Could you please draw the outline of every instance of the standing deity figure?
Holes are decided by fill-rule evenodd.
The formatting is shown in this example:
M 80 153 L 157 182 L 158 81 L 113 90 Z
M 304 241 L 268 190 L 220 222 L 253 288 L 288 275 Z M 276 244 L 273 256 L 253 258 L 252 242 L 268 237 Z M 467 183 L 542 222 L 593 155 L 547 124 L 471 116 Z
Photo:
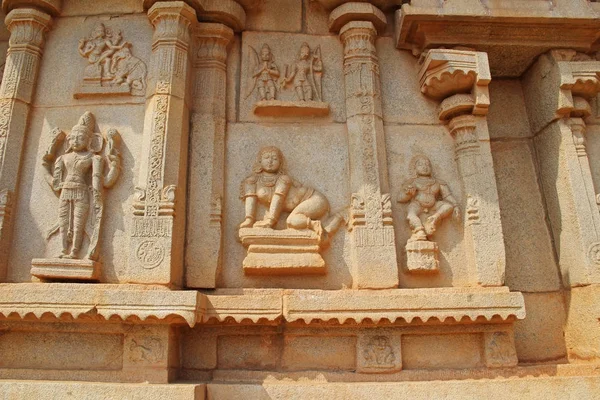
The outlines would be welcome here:
M 58 129 L 52 130 L 53 138 L 50 148 L 43 158 L 43 164 L 48 172 L 48 183 L 59 197 L 58 222 L 48 233 L 48 237 L 59 231 L 63 248 L 58 258 L 78 259 L 85 233 L 88 234 L 90 242 L 86 258 L 93 260 L 97 258 L 97 245 L 101 227 L 103 208 L 103 188 L 110 188 L 116 183 L 120 169 L 120 155 L 118 149 L 121 135 L 114 129 L 110 129 L 104 138 L 94 131 L 95 120 L 91 112 L 86 112 L 66 137 L 68 145 L 65 154 L 55 158 L 56 151 L 66 135 Z M 107 156 L 99 155 L 107 140 Z M 104 164 L 108 165 L 108 173 L 104 174 Z M 88 218 L 91 224 L 91 229 L 87 230 Z
M 433 177 L 432 172 L 432 166 L 430 160 L 426 157 L 422 155 L 416 155 L 411 161 L 411 171 L 414 176 L 403 183 L 403 191 L 398 200 L 399 203 L 409 203 L 407 210 L 407 220 L 412 231 L 412 235 L 409 241 L 426 241 L 436 230 L 442 220 L 453 214 L 456 219 L 460 219 L 460 211 L 456 201 L 452 195 L 448 186 L 443 182 Z M 421 219 L 422 215 L 428 215 L 424 224 Z
M 324 231 L 329 234 L 335 233 L 345 219 L 339 214 L 335 214 L 323 228 L 321 219 L 329 214 L 329 202 L 323 195 L 312 188 L 303 185 L 286 174 L 283 155 L 277 147 L 270 146 L 261 149 L 259 153 L 251 175 L 245 179 L 242 185 L 242 198 L 245 204 L 245 219 L 239 228 L 273 228 L 277 223 L 282 212 L 290 213 L 286 221 L 288 228 L 297 229 L 311 229 L 320 235 Z M 259 203 L 268 208 L 262 220 L 256 222 L 256 211 Z
M 323 67 L 320 46 L 311 54 L 311 49 L 305 41 L 301 46 L 299 53 L 299 57 L 291 67 L 286 67 L 286 72 L 285 76 L 282 80 L 282 86 L 293 84 L 294 90 L 298 101 L 312 101 L 316 98 L 317 101 L 322 101 L 322 87 L 321 82 Z
M 278 67 L 274 61 L 274 58 L 270 48 L 267 44 L 263 44 L 260 53 L 260 57 L 254 48 L 250 47 L 251 52 L 254 56 L 254 66 L 251 72 L 251 77 L 253 84 L 252 89 L 247 92 L 246 99 L 256 89 L 258 94 L 259 100 L 275 100 L 277 92 L 276 82 L 280 75 Z
M 122 42 L 122 33 L 118 30 L 114 32 L 107 30 L 104 24 L 98 23 L 88 38 L 80 39 L 78 49 L 81 56 L 87 59 L 90 64 L 85 71 L 85 76 L 90 77 L 99 76 L 103 78 L 113 78 L 111 71 L 111 65 L 112 57 L 116 51 L 120 50 L 130 43 Z

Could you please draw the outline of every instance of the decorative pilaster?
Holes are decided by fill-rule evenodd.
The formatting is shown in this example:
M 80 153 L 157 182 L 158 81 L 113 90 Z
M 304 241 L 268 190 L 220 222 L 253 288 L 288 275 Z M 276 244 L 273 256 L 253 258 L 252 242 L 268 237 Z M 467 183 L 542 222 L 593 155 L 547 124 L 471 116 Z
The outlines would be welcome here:
M 583 119 L 591 115 L 590 99 L 600 93 L 600 62 L 571 50 L 555 50 L 541 57 L 522 80 L 532 130 L 536 135 L 534 140 L 540 165 L 540 176 L 564 285 L 572 287 L 600 283 L 600 214 L 589 161 L 586 149 L 586 126 Z
M 37 10 L 28 8 L 19 8 L 11 11 L 7 16 L 5 21 L 8 29 L 11 33 L 7 58 L 2 84 L 0 88 L 0 282 L 6 277 L 8 259 L 12 233 L 12 219 L 11 214 L 18 182 L 26 130 L 30 111 L 33 93 L 36 85 L 46 35 L 51 25 L 51 17 L 47 14 Z
M 429 97 L 441 100 L 439 118 L 446 123 L 451 134 L 455 140 L 455 155 L 466 201 L 461 205 L 464 221 L 464 236 L 466 259 L 469 267 L 471 284 L 483 286 L 500 286 L 504 285 L 505 263 L 505 253 L 498 198 L 486 118 L 489 102 L 488 85 L 491 79 L 486 53 L 461 50 L 434 49 L 425 54 L 421 60 L 422 65 L 419 74 L 422 92 Z
M 382 13 L 373 13 L 373 5 L 362 3 L 348 3 L 331 12 L 330 27 L 340 26 L 339 21 L 351 20 L 343 25 L 340 30 L 340 38 L 344 46 L 344 68 L 346 100 L 347 123 L 349 142 L 351 180 L 350 184 L 352 194 L 349 227 L 353 255 L 351 270 L 354 288 L 361 289 L 390 288 L 398 286 L 398 270 L 389 189 L 381 100 L 381 88 L 379 64 L 375 46 L 377 31 L 372 20 L 377 20 L 379 26 L 385 26 L 385 17 L 381 17 Z M 344 10 L 348 9 L 348 13 L 340 13 Z
M 192 107 L 190 142 L 191 147 L 190 162 L 189 181 L 194 183 L 189 187 L 188 200 L 188 218 L 196 223 L 187 225 L 186 246 L 186 287 L 215 288 L 217 270 L 221 262 L 222 250 L 222 225 L 221 210 L 224 193 L 226 106 L 226 73 L 227 47 L 233 36 L 233 30 L 222 24 L 214 23 L 199 23 L 192 32 L 196 45 L 195 56 L 193 60 L 195 80 Z
M 189 112 L 186 98 L 189 73 L 190 26 L 197 21 L 195 11 L 182 1 L 156 2 L 148 11 L 148 16 L 155 29 L 152 48 L 151 69 L 148 88 L 144 132 L 144 154 L 140 171 L 140 181 L 134 211 L 129 264 L 128 281 L 140 283 L 154 283 L 180 286 L 183 278 L 183 252 L 184 248 L 186 181 L 188 150 L 188 130 Z

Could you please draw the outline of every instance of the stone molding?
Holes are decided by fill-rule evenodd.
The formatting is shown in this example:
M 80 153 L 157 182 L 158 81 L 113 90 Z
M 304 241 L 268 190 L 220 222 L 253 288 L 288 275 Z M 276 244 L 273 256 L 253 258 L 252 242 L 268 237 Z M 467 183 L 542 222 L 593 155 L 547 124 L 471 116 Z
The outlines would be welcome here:
M 54 17 L 58 16 L 62 10 L 62 6 L 63 0 L 2 0 L 2 7 L 3 11 L 7 14 L 11 11 L 20 8 L 34 8 L 40 10 L 45 13 L 47 13 Z
M 459 324 L 511 322 L 525 317 L 524 299 L 521 293 L 509 292 L 508 288 L 447 288 L 384 290 L 375 292 L 359 291 L 293 290 L 271 289 L 219 289 L 210 294 L 194 291 L 173 291 L 139 285 L 22 283 L 18 284 L 0 284 L 0 314 L 5 319 L 27 319 L 33 316 L 39 320 L 51 316 L 57 319 L 77 319 L 85 322 L 100 316 L 106 321 L 113 320 L 143 323 L 159 320 L 167 324 L 187 324 L 191 327 L 203 323 L 226 322 L 264 324 L 287 322 L 351 324 L 407 324 L 442 323 Z

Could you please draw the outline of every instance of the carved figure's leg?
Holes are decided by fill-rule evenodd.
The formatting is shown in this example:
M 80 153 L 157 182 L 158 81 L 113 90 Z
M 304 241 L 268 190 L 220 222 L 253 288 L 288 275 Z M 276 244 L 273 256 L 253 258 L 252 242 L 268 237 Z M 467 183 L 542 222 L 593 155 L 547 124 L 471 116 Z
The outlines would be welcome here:
M 442 200 L 436 202 L 433 208 L 434 214 L 428 217 L 425 224 L 425 230 L 427 235 L 433 234 L 443 219 L 451 215 L 454 208 L 452 204 Z
M 259 95 L 259 99 L 261 100 L 265 100 L 267 96 L 266 91 L 266 89 L 264 81 L 260 80 L 258 80 L 257 83 L 257 90 Z
M 70 201 L 61 199 L 59 202 L 59 232 L 61 237 L 62 243 L 62 253 L 57 257 L 62 258 L 69 255 L 70 235 L 69 229 L 70 221 Z
M 296 85 L 295 88 L 296 95 L 299 101 L 303 101 L 305 100 L 304 96 L 304 92 L 301 85 Z
M 311 85 L 310 86 L 309 82 L 305 82 L 303 83 L 304 93 L 304 100 L 307 101 L 312 101 L 313 99 L 313 93 Z
M 73 246 L 71 250 L 70 257 L 72 258 L 76 258 L 81 246 L 83 239 L 85 227 L 89 210 L 89 204 L 87 199 L 74 201 L 73 224 Z
M 318 220 L 329 212 L 329 204 L 327 199 L 321 194 L 315 191 L 312 196 L 298 205 L 290 214 L 286 221 L 289 228 L 298 229 L 305 229 L 309 228 L 320 234 L 322 230 L 321 221 Z
M 411 201 L 407 208 L 407 220 L 411 229 L 413 234 L 410 240 L 426 240 L 425 230 L 422 222 L 419 216 L 422 212 L 422 208 L 420 204 L 415 201 Z
M 273 80 L 269 80 L 268 83 L 268 90 L 269 96 L 268 100 L 275 100 L 276 92 L 276 88 Z

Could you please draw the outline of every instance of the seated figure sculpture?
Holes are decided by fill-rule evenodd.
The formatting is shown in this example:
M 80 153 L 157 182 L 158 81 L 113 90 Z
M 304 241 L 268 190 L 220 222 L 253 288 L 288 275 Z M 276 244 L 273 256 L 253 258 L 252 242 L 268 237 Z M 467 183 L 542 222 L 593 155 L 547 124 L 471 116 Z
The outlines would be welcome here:
M 325 264 L 318 250 L 329 244 L 329 239 L 345 221 L 340 213 L 335 214 L 325 223 L 321 222 L 329 214 L 329 202 L 323 195 L 312 188 L 303 185 L 286 174 L 283 155 L 277 147 L 264 147 L 259 153 L 251 175 L 242 182 L 242 197 L 245 207 L 245 218 L 240 227 L 239 232 L 242 243 L 249 250 L 243 264 L 246 274 L 325 274 Z M 274 230 L 283 212 L 289 213 L 286 222 L 287 229 Z M 263 218 L 257 221 L 256 215 L 259 204 L 267 208 Z
M 432 235 L 443 220 L 453 214 L 456 219 L 460 219 L 460 212 L 456 200 L 452 195 L 449 188 L 445 183 L 434 178 L 432 174 L 432 168 L 430 160 L 426 157 L 422 155 L 416 155 L 411 161 L 411 170 L 414 176 L 403 183 L 403 192 L 399 195 L 398 203 L 409 203 L 407 210 L 407 220 L 412 231 L 412 235 L 409 241 L 425 241 Z M 424 224 L 421 219 L 423 214 L 430 214 L 426 219 Z
M 304 186 L 286 174 L 283 166 L 284 160 L 281 151 L 276 147 L 264 147 L 259 153 L 251 175 L 244 180 L 242 198 L 245 203 L 245 219 L 239 228 L 257 227 L 266 228 L 273 228 L 278 221 L 282 212 L 289 212 L 290 214 L 287 219 L 287 227 L 294 229 L 310 229 L 321 235 L 323 229 L 320 219 L 327 215 L 329 211 L 329 202 L 322 194 L 311 188 Z M 338 228 L 343 218 L 337 213 L 324 229 L 327 233 L 331 233 Z M 258 203 L 268 206 L 268 210 L 261 221 L 256 222 L 256 212 Z

